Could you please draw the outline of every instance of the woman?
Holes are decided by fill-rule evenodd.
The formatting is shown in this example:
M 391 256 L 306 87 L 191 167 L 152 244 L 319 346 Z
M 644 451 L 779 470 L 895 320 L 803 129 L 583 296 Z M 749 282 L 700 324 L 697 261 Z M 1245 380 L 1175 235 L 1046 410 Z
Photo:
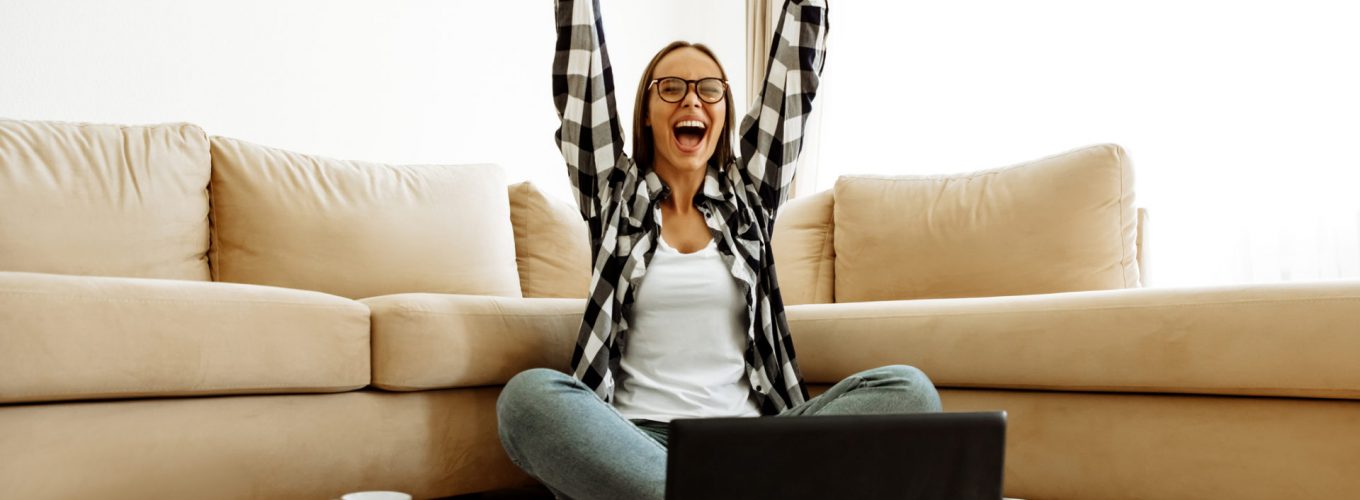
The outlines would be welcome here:
M 852 375 L 811 401 L 799 374 L 775 274 L 769 241 L 777 208 L 786 198 L 807 117 L 822 68 L 827 25 L 825 0 L 787 0 L 776 33 L 764 89 L 740 127 L 740 158 L 730 146 L 734 116 L 724 71 L 711 51 L 702 45 L 674 42 L 660 51 L 647 67 L 638 85 L 632 158 L 622 152 L 622 134 L 612 95 L 612 79 L 597 0 L 557 1 L 558 50 L 554 63 L 553 92 L 562 123 L 557 135 L 583 216 L 588 224 L 595 258 L 590 297 L 571 362 L 572 375 L 546 369 L 527 370 L 508 382 L 498 401 L 499 436 L 511 460 L 563 498 L 663 498 L 667 424 L 673 418 L 939 412 L 939 397 L 927 376 L 907 366 L 882 367 Z

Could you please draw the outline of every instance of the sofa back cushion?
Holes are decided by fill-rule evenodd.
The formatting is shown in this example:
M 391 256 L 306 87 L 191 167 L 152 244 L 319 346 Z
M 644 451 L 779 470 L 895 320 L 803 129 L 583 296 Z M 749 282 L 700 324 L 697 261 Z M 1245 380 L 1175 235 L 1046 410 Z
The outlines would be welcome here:
M 1128 157 L 1118 145 L 1098 145 L 1014 166 L 957 175 L 935 176 L 846 176 L 835 184 L 835 302 L 1018 295 L 1137 287 L 1139 283 L 1135 244 L 1137 220 L 1133 206 L 1133 175 Z
M 833 302 L 834 269 L 835 261 L 834 248 L 833 211 L 834 207 L 832 190 L 822 192 L 788 201 L 780 210 L 776 220 L 772 242 L 772 249 L 776 264 L 782 298 L 785 305 L 794 305 L 814 303 L 829 303 Z
M 587 298 L 592 269 L 588 227 L 576 207 L 565 201 L 551 199 L 530 182 L 522 182 L 509 186 L 510 214 L 514 229 L 515 249 L 521 287 L 524 297 L 561 298 Z
M 268 148 L 229 138 L 212 137 L 212 195 L 213 245 L 210 253 L 215 280 L 268 285 L 320 291 L 355 299 L 404 292 L 431 292 L 518 297 L 520 293 L 504 178 L 500 168 L 490 165 L 440 166 L 398 166 L 324 158 Z
M 65 274 L 198 280 L 208 280 L 208 185 L 210 168 L 208 140 L 201 128 L 188 124 L 129 126 L 0 120 L 0 270 Z

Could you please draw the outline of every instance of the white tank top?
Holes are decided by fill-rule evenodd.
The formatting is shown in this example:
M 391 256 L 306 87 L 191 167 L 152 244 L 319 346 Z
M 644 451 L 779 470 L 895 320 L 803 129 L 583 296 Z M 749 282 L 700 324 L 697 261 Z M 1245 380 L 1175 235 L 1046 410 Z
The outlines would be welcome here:
M 682 254 L 658 237 L 658 246 L 636 291 L 630 314 L 626 344 L 621 361 L 621 384 L 616 389 L 614 407 L 626 418 L 668 422 L 675 418 L 759 416 L 759 411 L 750 393 L 743 356 L 747 343 L 746 331 L 747 311 L 741 289 L 724 262 L 713 241 L 697 252 Z

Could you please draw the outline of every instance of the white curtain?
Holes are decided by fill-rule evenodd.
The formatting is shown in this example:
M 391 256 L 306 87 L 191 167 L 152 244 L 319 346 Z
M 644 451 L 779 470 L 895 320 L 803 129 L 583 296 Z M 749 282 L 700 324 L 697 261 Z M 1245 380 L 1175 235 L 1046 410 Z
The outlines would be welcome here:
M 1114 142 L 1126 147 L 1135 164 L 1137 204 L 1149 210 L 1149 267 L 1153 285 L 1195 285 L 1360 277 L 1360 161 L 1354 153 L 1360 136 L 1360 22 L 1344 1 L 1302 0 L 1292 2 L 1170 1 L 1030 1 L 977 0 L 953 2 L 835 2 L 829 15 L 833 40 L 818 101 L 823 118 L 817 176 L 807 192 L 831 188 L 838 175 L 854 173 L 917 174 L 952 173 L 1012 164 L 1095 143 Z
M 746 77 L 747 84 L 746 95 L 754 99 L 763 85 L 764 73 L 774 27 L 774 13 L 771 0 L 746 0 L 745 18 L 746 22 L 745 52 L 746 58 Z

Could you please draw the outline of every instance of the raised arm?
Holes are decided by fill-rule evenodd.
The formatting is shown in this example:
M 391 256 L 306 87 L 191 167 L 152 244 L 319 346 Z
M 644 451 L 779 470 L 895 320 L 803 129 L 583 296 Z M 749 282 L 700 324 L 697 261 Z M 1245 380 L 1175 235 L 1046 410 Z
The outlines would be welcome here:
M 801 150 L 804 126 L 810 113 L 824 63 L 826 34 L 828 29 L 826 0 L 786 0 L 777 24 L 766 67 L 765 82 L 740 127 L 740 166 L 747 181 L 756 186 L 763 204 L 772 217 L 786 198 L 793 181 L 797 160 Z
M 623 137 L 615 106 L 613 79 L 601 23 L 598 0 L 558 0 L 556 4 L 557 39 L 552 81 L 555 105 L 562 123 L 556 134 L 557 142 L 568 167 L 568 172 L 582 216 L 590 223 L 593 238 L 598 237 L 599 223 L 603 209 L 608 203 L 610 178 L 628 162 L 623 152 Z

